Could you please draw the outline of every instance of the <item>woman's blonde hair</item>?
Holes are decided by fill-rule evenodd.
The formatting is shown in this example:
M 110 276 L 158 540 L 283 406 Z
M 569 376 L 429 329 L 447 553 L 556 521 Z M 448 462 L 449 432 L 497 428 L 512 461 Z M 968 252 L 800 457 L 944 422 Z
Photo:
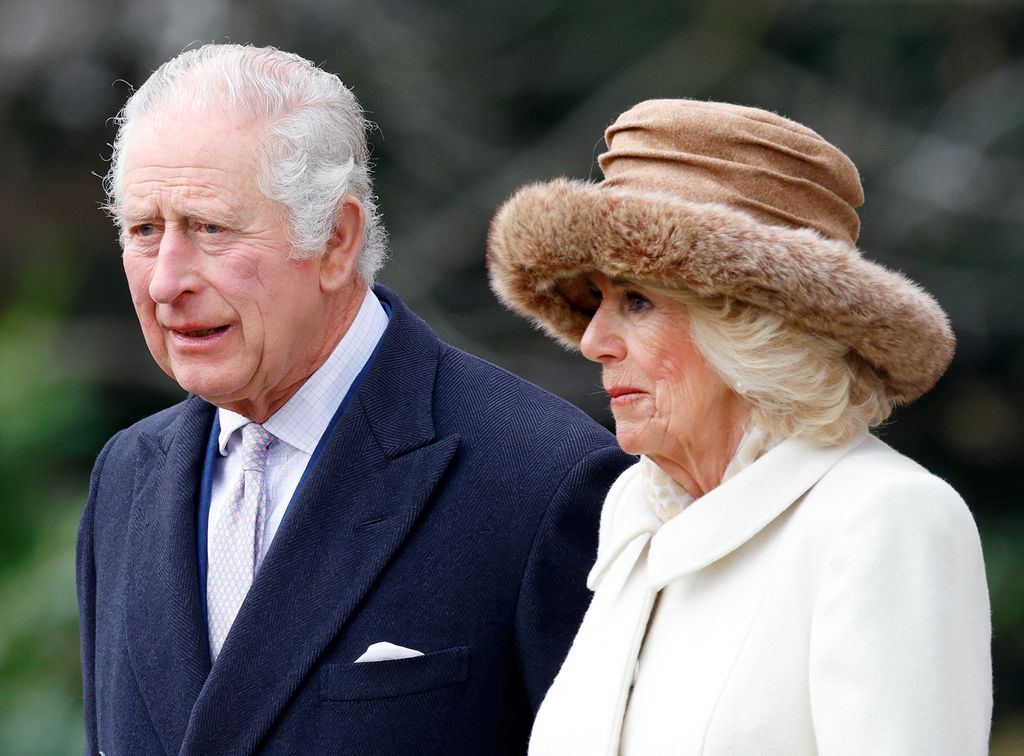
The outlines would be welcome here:
M 752 407 L 750 423 L 763 429 L 772 438 L 801 438 L 823 446 L 841 445 L 859 430 L 880 425 L 890 416 L 893 406 L 883 383 L 871 366 L 845 344 L 830 336 L 808 332 L 777 315 L 735 299 L 722 296 L 705 298 L 691 291 L 647 286 L 685 305 L 690 313 L 690 339 L 710 367 Z

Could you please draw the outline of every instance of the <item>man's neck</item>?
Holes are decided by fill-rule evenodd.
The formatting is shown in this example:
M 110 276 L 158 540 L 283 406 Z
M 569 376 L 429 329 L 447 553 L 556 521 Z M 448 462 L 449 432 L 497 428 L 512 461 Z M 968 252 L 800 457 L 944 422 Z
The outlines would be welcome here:
M 248 398 L 234 401 L 210 401 L 215 405 L 244 416 L 253 422 L 262 424 L 289 401 L 314 373 L 320 369 L 348 331 L 355 320 L 365 299 L 368 286 L 355 282 L 351 290 L 351 295 L 344 297 L 343 307 L 335 308 L 335 314 L 327 320 L 329 324 L 324 336 L 320 341 L 320 346 L 298 378 L 265 393 L 255 399 Z

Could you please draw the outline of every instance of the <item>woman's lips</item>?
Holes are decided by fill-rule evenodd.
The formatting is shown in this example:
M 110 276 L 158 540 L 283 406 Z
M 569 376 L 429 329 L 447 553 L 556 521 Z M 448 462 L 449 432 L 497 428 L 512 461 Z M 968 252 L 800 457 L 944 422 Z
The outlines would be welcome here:
M 609 396 L 612 404 L 621 404 L 636 400 L 646 396 L 646 392 L 634 387 L 626 386 L 612 386 L 605 390 Z

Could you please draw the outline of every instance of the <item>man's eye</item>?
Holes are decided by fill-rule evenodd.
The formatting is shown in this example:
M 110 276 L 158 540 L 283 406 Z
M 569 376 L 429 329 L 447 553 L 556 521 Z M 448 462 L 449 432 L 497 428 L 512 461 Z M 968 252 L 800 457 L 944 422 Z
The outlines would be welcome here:
M 223 231 L 223 227 L 215 224 L 209 223 L 200 223 L 199 226 L 199 230 L 204 233 L 209 234 L 215 234 L 219 233 Z
M 147 223 L 134 226 L 130 231 L 134 235 L 143 237 L 147 237 L 156 233 L 156 228 L 155 224 Z

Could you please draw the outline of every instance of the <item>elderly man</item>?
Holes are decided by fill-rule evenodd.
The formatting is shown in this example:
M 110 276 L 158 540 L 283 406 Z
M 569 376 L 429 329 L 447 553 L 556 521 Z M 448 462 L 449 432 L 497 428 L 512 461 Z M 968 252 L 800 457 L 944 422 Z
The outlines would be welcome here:
M 340 81 L 299 57 L 271 49 L 213 45 L 185 52 L 156 71 L 123 108 L 107 185 L 111 211 L 120 229 L 129 288 L 148 347 L 161 368 L 191 394 L 186 400 L 115 435 L 98 456 L 79 536 L 78 560 L 87 752 L 114 754 L 189 753 L 493 754 L 523 752 L 534 712 L 567 651 L 587 601 L 585 575 L 595 551 L 597 513 L 608 485 L 629 462 L 609 435 L 568 404 L 442 342 L 387 289 L 370 285 L 384 255 L 384 235 L 374 207 L 360 107 Z

